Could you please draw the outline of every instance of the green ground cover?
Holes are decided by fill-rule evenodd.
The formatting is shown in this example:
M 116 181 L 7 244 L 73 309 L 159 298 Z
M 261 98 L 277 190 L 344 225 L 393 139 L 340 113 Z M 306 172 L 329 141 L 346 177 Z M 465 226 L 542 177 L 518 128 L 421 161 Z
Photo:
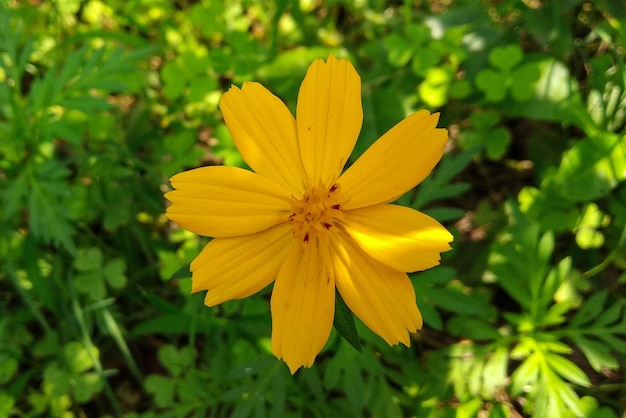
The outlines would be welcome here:
M 0 417 L 368 416 L 381 417 L 621 417 L 626 407 L 626 124 L 626 10 L 618 1 L 606 0 L 414 0 L 396 1 L 130 0 L 4 0 L 0 2 Z M 363 81 L 364 124 L 353 159 L 409 112 L 422 108 L 441 112 L 440 125 L 450 130 L 449 149 L 435 171 L 418 188 L 399 199 L 402 204 L 424 211 L 444 223 L 456 235 L 452 251 L 444 254 L 441 267 L 411 275 L 425 322 L 424 330 L 413 336 L 411 348 L 388 345 L 356 320 L 357 334 L 343 338 L 336 330 L 312 367 L 292 375 L 270 352 L 269 288 L 254 297 L 209 308 L 203 306 L 203 294 L 192 294 L 188 265 L 207 241 L 168 222 L 164 215 L 168 178 L 180 171 L 209 164 L 244 166 L 218 111 L 219 98 L 232 84 L 260 81 L 295 110 L 298 87 L 310 62 L 330 54 L 351 59 Z

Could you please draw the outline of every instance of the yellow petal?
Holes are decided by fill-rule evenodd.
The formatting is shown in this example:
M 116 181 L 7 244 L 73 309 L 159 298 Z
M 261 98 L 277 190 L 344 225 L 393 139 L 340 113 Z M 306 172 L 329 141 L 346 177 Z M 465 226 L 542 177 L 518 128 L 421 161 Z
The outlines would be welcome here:
M 317 186 L 320 181 L 325 185 L 330 185 L 337 179 L 352 151 L 359 134 L 362 122 L 361 86 L 360 79 L 351 63 L 344 59 L 338 60 L 331 55 L 327 61 L 317 60 L 310 66 L 299 91 L 296 116 L 302 160 L 310 185 Z
M 304 184 L 304 173 L 302 167 L 297 136 L 295 119 L 283 102 L 259 83 L 247 82 L 240 89 L 234 86 L 221 97 L 220 108 L 226 124 L 237 147 L 243 158 L 254 171 L 275 180 L 295 194 L 301 195 Z
M 165 197 L 173 204 L 168 207 L 166 214 L 168 218 L 178 223 L 186 229 L 201 235 L 216 237 L 226 237 L 250 234 L 264 230 L 283 222 L 290 211 L 288 191 L 270 180 L 253 172 L 239 168 L 223 166 L 213 166 L 190 170 L 176 175 L 169 180 L 177 190 L 166 193 Z
M 319 246 L 316 240 L 307 245 L 296 244 L 280 270 L 274 285 L 271 300 L 272 322 L 272 350 L 276 357 L 281 358 L 286 362 L 292 374 L 302 366 L 309 367 L 313 364 L 315 358 L 327 341 L 333 324 L 334 312 L 335 285 L 327 245 Z
M 406 272 L 410 272 L 427 269 L 440 264 L 440 253 L 452 248 L 448 245 L 454 238 L 439 222 L 427 215 L 407 207 L 388 204 L 382 204 L 344 212 L 343 223 L 347 232 L 361 248 L 372 257 L 394 269 Z
M 190 268 L 192 272 L 192 292 L 208 290 L 205 300 L 205 305 L 212 306 L 228 300 L 244 298 L 258 292 L 275 280 L 279 270 L 291 248 L 297 242 L 293 239 L 291 226 L 284 224 L 256 234 L 239 237 L 213 239 L 192 262 Z
M 412 114 L 396 125 L 375 142 L 353 165 L 348 168 L 338 181 L 349 200 L 343 205 L 344 209 L 352 209 L 380 203 L 387 203 L 393 201 L 418 184 L 427 176 L 442 157 L 444 146 L 447 140 L 447 129 L 435 129 L 438 119 L 438 114 L 430 114 L 425 109 Z
M 372 258 L 361 250 L 351 238 L 341 233 L 333 235 L 331 256 L 332 256 L 337 288 L 347 305 L 366 325 L 385 340 L 390 346 L 399 342 L 409 346 L 410 340 L 409 332 L 414 333 L 423 326 L 422 317 L 416 305 L 414 290 L 408 276 L 404 273 L 390 268 Z

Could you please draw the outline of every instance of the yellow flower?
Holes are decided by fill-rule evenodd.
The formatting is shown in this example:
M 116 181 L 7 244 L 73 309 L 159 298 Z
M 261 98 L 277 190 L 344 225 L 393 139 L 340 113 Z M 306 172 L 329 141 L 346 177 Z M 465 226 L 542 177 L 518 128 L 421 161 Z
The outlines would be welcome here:
M 271 300 L 273 354 L 286 362 L 293 374 L 301 366 L 310 367 L 327 341 L 333 324 L 336 288 L 349 307 L 366 325 L 390 344 L 410 344 L 410 334 L 422 327 L 422 318 L 416 304 L 414 290 L 406 273 L 427 269 L 439 264 L 441 252 L 449 250 L 452 235 L 434 219 L 411 208 L 389 204 L 423 180 L 441 158 L 448 131 L 435 128 L 439 117 L 426 111 L 415 112 L 388 131 L 342 174 L 343 169 L 353 149 L 362 125 L 361 85 L 359 76 L 348 61 L 330 56 L 328 61 L 316 60 L 309 68 L 299 92 L 295 119 L 283 102 L 258 83 L 246 82 L 241 89 L 234 86 L 222 96 L 220 106 L 225 122 L 241 155 L 254 172 L 235 167 L 219 166 L 199 168 L 178 174 L 170 179 L 175 190 L 165 194 L 170 203 L 166 216 L 192 232 L 214 238 L 191 264 L 193 292 L 208 290 L 204 303 L 210 307 L 228 300 L 248 297 L 274 282 Z

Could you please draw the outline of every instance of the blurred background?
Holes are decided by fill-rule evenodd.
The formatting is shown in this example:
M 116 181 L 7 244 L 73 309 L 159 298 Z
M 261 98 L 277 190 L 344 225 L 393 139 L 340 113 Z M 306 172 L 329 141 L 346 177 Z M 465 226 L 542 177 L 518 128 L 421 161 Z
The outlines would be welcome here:
M 621 417 L 626 406 L 626 192 L 625 81 L 626 9 L 621 1 L 605 0 L 329 0 L 272 1 L 256 0 L 2 0 L 0 6 L 0 417 L 304 417 Z M 291 376 L 285 364 L 275 359 L 270 350 L 269 288 L 253 297 L 207 309 L 202 294 L 190 295 L 189 263 L 208 241 L 166 221 L 164 196 L 173 173 L 205 165 L 224 164 L 245 167 L 221 118 L 217 104 L 224 90 L 248 80 L 260 81 L 294 110 L 298 88 L 310 63 L 331 53 L 352 60 L 363 81 L 364 124 L 353 159 L 393 125 L 418 108 L 441 112 L 440 126 L 449 128 L 450 140 L 444 158 L 430 177 L 399 201 L 436 217 L 456 235 L 453 250 L 445 254 L 440 267 L 411 276 L 425 321 L 424 330 L 413 336 L 411 347 L 391 347 L 356 320 L 358 334 L 349 343 L 335 331 L 313 367 Z

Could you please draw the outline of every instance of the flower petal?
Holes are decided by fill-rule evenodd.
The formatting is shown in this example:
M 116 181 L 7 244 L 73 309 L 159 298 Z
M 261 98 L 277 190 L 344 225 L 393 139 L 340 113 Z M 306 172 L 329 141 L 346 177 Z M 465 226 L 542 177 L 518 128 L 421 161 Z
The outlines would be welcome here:
M 205 301 L 206 306 L 213 306 L 228 300 L 243 298 L 251 295 L 261 290 L 275 280 L 281 266 L 292 247 L 297 242 L 293 239 L 291 226 L 284 224 L 256 234 L 239 237 L 213 239 L 192 262 L 190 268 L 192 275 L 192 293 L 208 289 Z
M 169 180 L 176 189 L 166 193 L 165 197 L 172 202 L 166 213 L 169 219 L 179 223 L 183 228 L 201 235 L 216 237 L 226 237 L 244 235 L 262 231 L 285 221 L 289 211 L 289 192 L 278 184 L 258 174 L 239 168 L 223 166 L 213 166 L 190 170 L 176 175 Z
M 435 129 L 439 115 L 423 110 L 412 114 L 393 127 L 379 139 L 351 166 L 344 173 L 338 181 L 344 191 L 351 199 L 343 205 L 345 209 L 352 209 L 382 203 L 387 203 L 393 201 L 418 184 L 427 176 L 442 157 L 444 146 L 447 140 L 447 129 Z
M 361 250 L 350 238 L 342 233 L 338 233 L 333 236 L 331 253 L 337 288 L 349 308 L 371 329 L 385 340 L 390 346 L 399 342 L 410 346 L 409 332 L 413 333 L 422 327 L 423 321 L 416 304 L 414 290 L 408 276 L 404 273 L 390 268 L 372 258 Z
M 451 249 L 449 242 L 453 241 L 453 236 L 439 222 L 427 215 L 407 207 L 388 204 L 382 204 L 344 212 L 344 218 L 342 222 L 347 232 L 361 248 L 370 256 L 396 270 L 410 272 L 427 269 L 440 264 L 440 253 Z
M 295 119 L 289 110 L 282 101 L 259 83 L 251 82 L 245 82 L 241 89 L 233 86 L 221 97 L 220 108 L 226 124 L 236 146 L 243 158 L 254 171 L 270 178 L 288 188 L 292 193 L 301 194 L 304 186 L 304 173 L 301 162 Z
M 316 240 L 307 245 L 296 245 L 282 267 L 275 282 L 271 299 L 272 323 L 272 350 L 276 357 L 281 358 L 287 363 L 292 374 L 301 366 L 310 367 L 328 339 L 333 324 L 335 300 L 335 284 L 327 245 L 318 245 L 320 241 Z
M 361 87 L 360 78 L 351 63 L 344 59 L 338 60 L 331 55 L 326 62 L 318 59 L 310 66 L 299 91 L 296 116 L 298 135 L 302 160 L 310 185 L 317 186 L 320 181 L 325 185 L 331 185 L 337 178 L 341 172 L 353 149 L 361 128 L 363 115 L 361 100 Z

